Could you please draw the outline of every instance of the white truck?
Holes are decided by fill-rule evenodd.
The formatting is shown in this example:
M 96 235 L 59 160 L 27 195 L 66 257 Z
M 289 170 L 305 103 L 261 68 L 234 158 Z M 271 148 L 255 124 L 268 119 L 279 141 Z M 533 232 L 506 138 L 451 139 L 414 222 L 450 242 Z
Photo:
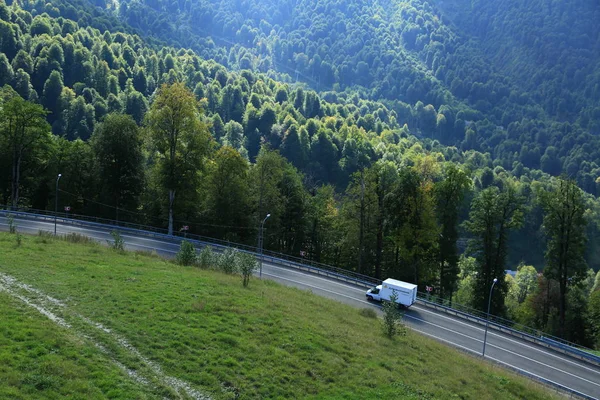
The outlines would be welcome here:
M 416 301 L 417 291 L 417 285 L 389 278 L 382 282 L 382 284 L 370 289 L 366 293 L 367 300 L 384 301 L 390 301 L 390 296 L 395 292 L 397 296 L 396 302 L 400 305 L 408 308 Z

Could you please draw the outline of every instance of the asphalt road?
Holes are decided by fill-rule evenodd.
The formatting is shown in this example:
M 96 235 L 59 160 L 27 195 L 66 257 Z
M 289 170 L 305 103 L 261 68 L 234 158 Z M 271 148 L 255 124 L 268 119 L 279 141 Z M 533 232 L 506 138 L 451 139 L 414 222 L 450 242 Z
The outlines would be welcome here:
M 534 378 L 536 377 L 583 394 L 592 398 L 600 399 L 600 368 L 524 340 L 490 329 L 488 332 L 485 358 Z M 425 306 L 416 304 L 404 313 L 404 322 L 416 331 L 475 355 L 481 355 L 484 336 L 484 326 L 431 309 Z M 368 307 L 380 310 L 379 304 L 366 301 L 365 289 L 354 285 L 296 270 L 271 264 L 265 263 L 262 270 L 263 277 L 274 280 L 286 285 L 295 287 L 360 308 Z M 173 256 L 179 248 L 178 244 L 166 242 L 151 238 L 122 233 L 127 249 L 153 251 L 166 256 Z M 90 228 L 58 224 L 57 229 L 58 234 L 77 232 L 104 243 L 111 240 L 110 229 L 98 227 Z M 40 230 L 53 232 L 54 224 L 49 222 L 15 219 L 19 232 L 35 234 Z M 8 230 L 6 218 L 0 217 L 0 230 Z

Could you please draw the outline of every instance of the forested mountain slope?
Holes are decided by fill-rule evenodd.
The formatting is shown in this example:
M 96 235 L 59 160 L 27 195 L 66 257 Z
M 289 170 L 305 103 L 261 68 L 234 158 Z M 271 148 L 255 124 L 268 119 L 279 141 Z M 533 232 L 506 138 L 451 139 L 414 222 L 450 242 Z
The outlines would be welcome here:
M 544 107 L 547 113 L 562 120 L 574 121 L 578 119 L 583 127 L 600 134 L 600 109 L 597 102 L 600 97 L 600 71 L 598 67 L 600 59 L 600 8 L 597 3 L 583 0 L 565 2 L 561 1 L 537 0 L 524 2 L 512 0 L 502 2 L 470 1 L 439 2 L 439 6 L 450 19 L 466 33 L 478 39 L 481 47 L 497 70 L 501 71 L 526 90 L 535 101 Z
M 250 69 L 288 73 L 292 79 L 307 82 L 317 91 L 353 89 L 373 99 L 383 100 L 401 116 L 416 114 L 422 117 L 419 121 L 409 121 L 409 129 L 444 143 L 491 153 L 493 160 L 507 169 L 524 167 L 542 170 L 553 175 L 564 173 L 576 179 L 580 186 L 592 194 L 598 193 L 600 142 L 597 137 L 600 114 L 598 76 L 598 4 L 582 1 L 566 4 L 542 0 L 523 5 L 516 1 L 496 3 L 483 2 L 369 1 L 229 1 L 175 2 L 157 1 L 121 2 L 120 14 L 126 21 L 146 32 L 196 49 L 206 57 L 215 59 L 229 68 Z

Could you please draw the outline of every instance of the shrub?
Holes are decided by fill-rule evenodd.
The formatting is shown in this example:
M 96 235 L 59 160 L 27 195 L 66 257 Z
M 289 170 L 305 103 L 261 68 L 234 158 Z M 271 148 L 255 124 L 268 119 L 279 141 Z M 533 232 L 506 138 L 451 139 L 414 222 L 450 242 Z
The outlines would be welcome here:
M 233 274 L 237 272 L 237 267 L 236 263 L 237 259 L 236 255 L 238 251 L 232 248 L 228 248 L 219 256 L 217 264 L 219 269 L 224 272 L 228 274 Z
M 22 237 L 21 233 L 17 233 L 16 236 L 16 241 L 17 247 L 21 246 L 22 242 Z
M 256 257 L 252 254 L 247 253 L 243 252 L 238 252 L 236 258 L 237 258 L 236 263 L 238 269 L 242 275 L 243 279 L 243 286 L 247 287 L 251 276 L 253 272 L 257 269 L 258 263 Z
M 184 239 L 181 243 L 180 248 L 176 256 L 176 262 L 181 265 L 188 266 L 195 264 L 196 260 L 196 251 L 194 245 L 190 242 Z
M 383 307 L 383 329 L 384 333 L 388 338 L 392 338 L 398 334 L 405 335 L 405 329 L 400 323 L 402 315 L 398 309 L 398 305 L 396 302 L 398 297 L 395 291 L 390 297 L 390 301 L 384 302 Z
M 122 237 L 118 231 L 114 230 L 112 232 L 111 230 L 111 235 L 113 238 L 113 242 L 111 245 L 112 248 L 117 251 L 122 252 L 124 251 L 124 241 Z
M 215 258 L 216 258 L 211 246 L 207 246 L 203 247 L 199 254 L 197 259 L 197 263 L 200 268 L 207 269 L 213 267 L 215 264 Z
M 14 216 L 11 214 L 9 214 L 7 218 L 9 229 L 9 233 L 11 234 L 15 234 L 16 232 L 16 225 L 14 220 Z

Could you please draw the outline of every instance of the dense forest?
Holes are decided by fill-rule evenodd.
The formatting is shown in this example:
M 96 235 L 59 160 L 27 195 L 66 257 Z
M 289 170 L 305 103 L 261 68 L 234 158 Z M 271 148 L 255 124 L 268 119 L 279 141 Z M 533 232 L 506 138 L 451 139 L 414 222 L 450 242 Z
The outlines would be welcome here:
M 56 177 L 61 173 L 58 206 L 70 206 L 70 212 L 162 227 L 174 231 L 188 225 L 192 233 L 255 245 L 260 221 L 269 212 L 264 247 L 379 278 L 394 277 L 436 287 L 437 296 L 483 309 L 491 279 L 504 276 L 504 269 L 519 270 L 515 278 L 500 279 L 493 300 L 493 313 L 590 346 L 599 340 L 600 278 L 593 273 L 600 268 L 600 204 L 596 197 L 599 147 L 592 123 L 583 119 L 587 87 L 569 86 L 574 100 L 568 115 L 524 92 L 527 88 L 506 64 L 488 62 L 489 53 L 472 42 L 493 43 L 493 33 L 459 31 L 450 21 L 460 10 L 438 10 L 424 2 L 360 4 L 356 2 L 299 3 L 121 2 L 119 7 L 112 3 L 16 1 L 0 5 L 0 202 L 12 208 L 54 209 Z M 559 210 L 574 214 L 569 223 L 578 235 L 560 238 Z M 571 253 L 564 254 L 556 242 L 572 240 Z M 338 18 L 320 17 L 335 12 Z
M 288 74 L 291 80 L 307 82 L 318 91 L 343 90 L 383 102 L 409 125 L 414 134 L 437 139 L 444 144 L 490 153 L 496 162 L 507 170 L 522 168 L 540 169 L 554 176 L 564 173 L 574 178 L 583 189 L 592 194 L 598 194 L 600 113 L 599 27 L 600 11 L 595 4 L 582 0 L 569 3 L 543 0 L 523 4 L 516 0 L 495 4 L 468 1 L 448 2 L 429 2 L 421 0 L 368 2 L 354 1 L 213 1 L 189 2 L 156 0 L 152 1 L 121 2 L 120 14 L 128 23 L 142 31 L 196 50 L 204 57 L 216 60 L 230 69 L 251 69 Z

